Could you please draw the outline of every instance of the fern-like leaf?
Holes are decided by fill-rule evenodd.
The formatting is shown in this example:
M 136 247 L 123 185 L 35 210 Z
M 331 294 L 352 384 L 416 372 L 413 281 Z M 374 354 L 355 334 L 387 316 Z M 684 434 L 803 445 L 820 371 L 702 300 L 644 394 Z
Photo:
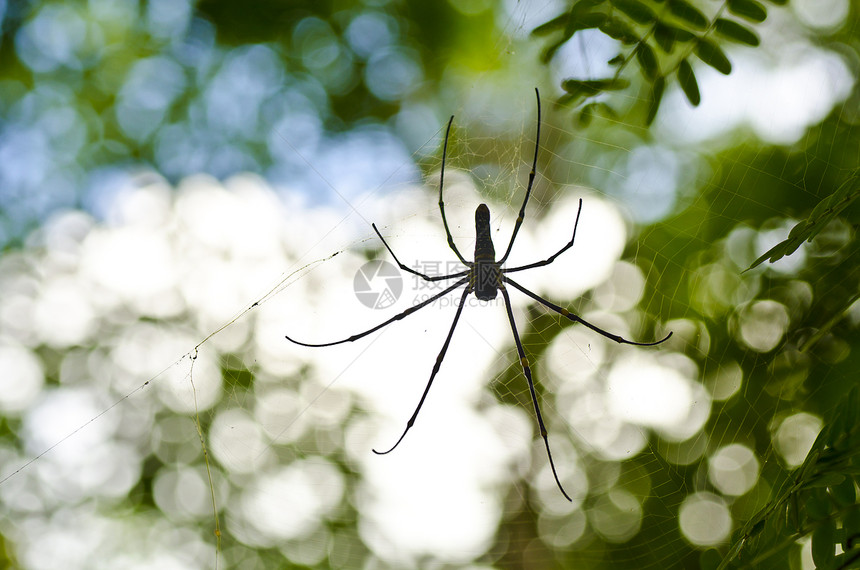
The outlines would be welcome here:
M 755 0 L 728 0 L 727 5 L 730 12 L 736 15 L 747 19 L 754 22 L 759 23 L 765 20 L 767 15 L 767 11 L 764 5 Z
M 798 223 L 790 230 L 788 238 L 776 245 L 756 259 L 746 271 L 751 270 L 767 260 L 772 263 L 795 252 L 804 241 L 810 241 L 832 220 L 850 205 L 860 194 L 860 169 L 858 169 L 831 195 L 819 203 L 813 210 L 807 219 Z
M 624 87 L 636 77 L 627 70 L 638 68 L 642 77 L 638 81 L 643 93 L 649 93 L 644 114 L 648 123 L 654 120 L 668 82 L 677 80 L 687 99 L 694 106 L 701 102 L 702 94 L 689 59 L 689 54 L 694 54 L 703 62 L 723 74 L 730 74 L 733 67 L 723 47 L 729 42 L 757 48 L 761 41 L 751 22 L 758 23 L 767 19 L 767 9 L 762 0 L 723 0 L 725 10 L 719 10 L 716 16 L 709 17 L 697 6 L 705 0 L 561 0 L 569 5 L 566 11 L 535 28 L 531 34 L 547 41 L 540 57 L 545 63 L 554 58 L 558 51 L 578 30 L 595 29 L 621 43 L 620 53 L 609 61 L 615 69 L 616 79 L 570 79 L 562 87 L 568 92 L 559 100 L 582 112 L 581 106 L 592 104 L 592 99 L 608 91 L 617 91 L 621 83 L 615 80 L 625 77 Z M 595 109 L 590 108 L 579 115 L 579 124 L 587 124 Z M 784 5 L 788 0 L 765 0 L 774 5 Z
M 680 84 L 685 95 L 690 103 L 694 106 L 698 106 L 701 100 L 700 93 L 695 75 L 689 62 L 685 59 L 680 62 L 677 73 Z
M 695 53 L 703 62 L 709 65 L 721 73 L 727 75 L 731 73 L 732 66 L 730 61 L 721 48 L 715 43 L 706 39 L 700 39 L 695 48 Z
M 685 0 L 669 0 L 667 5 L 670 13 L 689 24 L 698 29 L 704 29 L 708 26 L 708 21 L 704 14 L 697 8 Z
M 758 35 L 753 31 L 746 27 L 736 22 L 726 19 L 720 18 L 715 21 L 715 29 L 716 33 L 728 39 L 753 47 L 759 46 L 760 41 Z

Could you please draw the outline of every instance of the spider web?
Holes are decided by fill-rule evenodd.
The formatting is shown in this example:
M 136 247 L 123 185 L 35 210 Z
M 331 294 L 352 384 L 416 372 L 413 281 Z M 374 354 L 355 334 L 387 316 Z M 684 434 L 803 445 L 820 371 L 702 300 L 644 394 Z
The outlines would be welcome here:
M 574 502 L 564 502 L 552 478 L 501 299 L 483 304 L 470 296 L 426 405 L 398 449 L 383 457 L 371 454 L 396 442 L 420 396 L 453 319 L 457 292 L 361 341 L 323 349 L 290 345 L 283 334 L 308 342 L 329 342 L 366 329 L 441 290 L 404 274 L 404 290 L 393 307 L 371 311 L 356 300 L 351 283 L 367 259 L 391 259 L 368 225 L 374 221 L 402 262 L 429 273 L 458 271 L 441 226 L 436 196 L 444 128 L 429 133 L 412 156 L 427 178 L 350 195 L 348 207 L 309 206 L 296 188 L 275 188 L 254 175 L 238 175 L 222 183 L 203 177 L 185 179 L 175 190 L 157 176 L 141 176 L 117 203 L 109 226 L 76 212 L 59 216 L 39 231 L 23 252 L 3 256 L 4 313 L 33 309 L 31 327 L 6 334 L 35 341 L 4 345 L 5 357 L 35 378 L 41 374 L 64 389 L 18 397 L 29 406 L 19 421 L 26 448 L 3 447 L 2 501 L 27 521 L 7 527 L 29 567 L 46 566 L 32 551 L 69 543 L 67 567 L 85 566 L 98 544 L 102 561 L 172 559 L 188 567 L 293 564 L 331 567 L 484 564 L 488 566 L 691 567 L 708 546 L 725 546 L 732 532 L 769 498 L 768 475 L 780 466 L 800 464 L 833 401 L 828 388 L 848 378 L 845 367 L 821 372 L 797 349 L 813 299 L 809 266 L 836 288 L 852 289 L 850 274 L 815 264 L 816 248 L 843 248 L 847 230 L 834 226 L 826 238 L 771 267 L 741 275 L 760 253 L 788 234 L 790 220 L 828 195 L 819 179 L 843 173 L 857 154 L 823 147 L 841 139 L 821 126 L 787 150 L 714 138 L 691 141 L 678 132 L 684 102 L 667 103 L 652 139 L 632 119 L 604 132 L 577 128 L 543 86 L 539 172 L 509 267 L 545 259 L 570 239 L 580 197 L 584 202 L 574 247 L 548 267 L 515 274 L 515 280 L 596 324 L 633 341 L 652 341 L 673 330 L 672 340 L 653 349 L 619 345 L 536 306 L 517 291 L 510 291 L 517 326 L 531 362 L 558 472 Z M 523 195 L 535 142 L 535 104 L 531 84 L 554 85 L 522 71 L 535 54 L 517 37 L 552 15 L 535 6 L 512 11 L 500 44 L 502 70 L 484 73 L 444 110 L 456 114 L 446 167 L 446 211 L 453 238 L 466 259 L 473 257 L 475 206 L 488 202 L 497 255 L 505 250 Z M 831 334 L 818 357 L 833 365 L 844 362 L 851 345 Z M 80 348 L 95 330 L 111 330 L 110 340 L 91 350 Z M 61 328 L 50 318 L 61 308 L 78 316 Z M 30 507 L 33 494 L 56 495 L 45 510 Z M 851 124 L 850 108 L 833 119 Z

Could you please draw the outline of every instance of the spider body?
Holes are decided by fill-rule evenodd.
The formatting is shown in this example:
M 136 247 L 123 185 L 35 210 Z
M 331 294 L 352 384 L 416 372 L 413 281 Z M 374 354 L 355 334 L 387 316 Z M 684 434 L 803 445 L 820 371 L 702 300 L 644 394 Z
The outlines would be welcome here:
M 374 449 L 374 453 L 382 455 L 394 450 L 413 426 L 443 361 L 468 296 L 473 291 L 478 300 L 493 300 L 501 292 L 522 370 L 527 381 L 540 433 L 545 445 L 548 461 L 557 485 L 564 497 L 571 500 L 560 482 L 548 443 L 548 433 L 542 415 L 529 363 L 516 327 L 507 286 L 511 286 L 547 308 L 575 323 L 579 323 L 617 343 L 641 346 L 653 346 L 666 342 L 672 333 L 658 341 L 646 343 L 630 341 L 600 328 L 566 309 L 542 297 L 522 286 L 507 275 L 511 273 L 548 265 L 573 245 L 582 208 L 581 198 L 571 240 L 558 251 L 544 260 L 512 268 L 504 267 L 524 218 L 526 208 L 535 179 L 540 137 L 540 121 L 541 115 L 539 91 L 535 89 L 537 100 L 537 130 L 534 157 L 523 202 L 514 226 L 510 241 L 503 256 L 497 262 L 491 236 L 489 208 L 483 203 L 475 211 L 476 241 L 474 261 L 467 261 L 457 249 L 448 225 L 443 201 L 444 173 L 448 143 L 453 117 L 449 119 L 444 143 L 439 188 L 439 207 L 449 246 L 460 261 L 468 269 L 447 275 L 428 276 L 401 263 L 375 225 L 371 225 L 385 247 L 402 270 L 432 282 L 456 279 L 454 283 L 440 292 L 369 329 L 341 340 L 325 343 L 305 343 L 286 337 L 289 341 L 303 346 L 324 347 L 355 341 L 408 316 L 455 290 L 465 285 L 451 327 L 433 366 L 430 376 L 418 404 L 400 437 L 390 449 L 381 452 Z
M 475 214 L 476 235 L 475 260 L 471 267 L 471 271 L 469 275 L 469 287 L 473 289 L 476 297 L 483 301 L 488 301 L 496 298 L 498 289 L 501 285 L 501 265 L 495 261 L 495 251 L 490 232 L 490 217 L 489 208 L 484 204 L 480 204 L 477 208 Z

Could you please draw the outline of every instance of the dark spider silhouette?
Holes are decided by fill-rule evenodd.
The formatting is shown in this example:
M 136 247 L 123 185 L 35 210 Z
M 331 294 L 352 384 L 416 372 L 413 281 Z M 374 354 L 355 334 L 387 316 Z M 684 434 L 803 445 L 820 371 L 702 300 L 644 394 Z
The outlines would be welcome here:
M 381 452 L 374 449 L 374 453 L 381 455 L 389 453 L 397 447 L 414 424 L 443 361 L 468 295 L 473 292 L 479 300 L 494 300 L 499 290 L 502 294 L 517 350 L 533 403 L 541 436 L 544 441 L 549 462 L 556 482 L 562 494 L 570 500 L 557 475 L 528 360 L 517 330 L 506 285 L 510 285 L 549 309 L 618 343 L 640 346 L 653 346 L 663 343 L 672 336 L 672 332 L 659 341 L 647 343 L 634 342 L 599 328 L 566 309 L 543 298 L 512 280 L 507 274 L 548 265 L 573 245 L 582 207 L 580 200 L 571 240 L 553 255 L 544 260 L 513 268 L 502 267 L 509 255 L 523 220 L 536 174 L 536 166 L 539 148 L 541 113 L 539 92 L 536 87 L 537 105 L 537 130 L 534 157 L 525 196 L 506 250 L 501 259 L 495 261 L 495 251 L 490 232 L 490 216 L 488 207 L 483 203 L 478 206 L 475 213 L 476 239 L 474 262 L 467 261 L 457 249 L 450 231 L 445 213 L 443 197 L 444 172 L 449 136 L 454 117 L 449 119 L 444 143 L 439 188 L 439 207 L 449 246 L 458 258 L 468 269 L 457 273 L 431 277 L 404 265 L 399 260 L 374 224 L 373 229 L 401 269 L 430 282 L 460 278 L 455 283 L 439 293 L 372 328 L 339 341 L 317 344 L 300 342 L 286 336 L 293 343 L 310 347 L 324 347 L 355 341 L 383 328 L 394 321 L 401 320 L 465 284 L 451 328 L 437 357 L 428 382 L 414 412 L 408 421 L 404 432 L 391 448 Z

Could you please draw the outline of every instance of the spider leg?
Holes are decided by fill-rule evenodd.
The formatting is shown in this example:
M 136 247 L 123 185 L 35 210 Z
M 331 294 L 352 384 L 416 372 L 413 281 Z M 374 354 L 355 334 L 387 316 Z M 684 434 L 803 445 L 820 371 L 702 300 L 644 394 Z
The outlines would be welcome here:
M 536 166 L 538 154 L 540 137 L 541 109 L 539 91 L 535 88 L 537 100 L 537 128 L 535 148 L 533 163 L 530 173 L 525 196 L 515 224 L 509 244 L 505 253 L 498 263 L 503 265 L 510 253 L 517 234 L 523 222 L 526 208 L 533 186 L 536 175 Z
M 500 287 L 501 292 L 504 298 L 506 310 L 511 327 L 522 368 L 527 380 L 537 419 L 541 435 L 544 441 L 548 457 L 552 472 L 558 487 L 566 499 L 572 502 L 572 500 L 564 489 L 558 477 L 548 442 L 548 433 L 543 420 L 534 385 L 529 364 L 522 343 L 518 334 L 514 318 L 511 307 L 510 299 L 503 282 Z
M 542 304 L 548 308 L 558 313 L 572 321 L 580 323 L 603 336 L 620 344 L 626 344 L 638 346 L 653 346 L 661 344 L 670 338 L 674 334 L 670 331 L 668 335 L 662 339 L 658 341 L 647 343 L 636 342 L 627 340 L 620 336 L 608 332 L 592 324 L 566 309 L 551 302 L 530 291 L 509 278 L 502 275 L 502 281 L 508 283 L 528 296 Z
M 502 273 L 508 273 L 545 266 L 550 264 L 560 255 L 570 248 L 574 242 L 582 207 L 582 198 L 579 201 L 579 206 L 577 214 L 572 237 L 570 241 L 557 252 L 545 260 L 517 267 L 506 269 L 502 269 Z
M 449 228 L 444 208 L 443 193 L 444 172 L 449 138 L 451 128 L 454 116 L 452 115 L 447 126 L 444 144 L 440 175 L 439 194 L 439 204 L 441 215 L 446 233 L 449 246 L 463 264 L 470 267 L 469 261 L 468 263 L 457 248 L 455 244 Z
M 405 430 L 395 444 L 389 450 L 380 452 L 374 449 L 372 451 L 380 456 L 391 452 L 398 446 L 405 436 L 407 432 L 411 429 L 421 409 L 428 394 L 434 379 L 438 372 L 445 355 L 464 306 L 467 297 L 471 291 L 471 287 L 466 287 L 461 298 L 459 305 L 452 324 L 448 334 L 434 364 L 429 380 L 414 412 L 408 421 Z
M 400 268 L 402 270 L 420 277 L 426 281 L 433 282 L 464 276 L 469 273 L 468 269 L 463 271 L 451 274 L 431 277 L 410 268 L 401 263 L 381 234 L 374 223 L 371 225 L 386 248 Z
M 359 333 L 338 341 L 317 344 L 300 342 L 290 337 L 285 335 L 286 339 L 298 345 L 312 347 L 323 347 L 336 345 L 357 340 L 380 329 L 393 322 L 404 318 L 417 311 L 450 292 L 468 282 L 468 277 L 458 281 L 441 292 L 416 305 L 409 308 L 382 323 L 363 332 Z

